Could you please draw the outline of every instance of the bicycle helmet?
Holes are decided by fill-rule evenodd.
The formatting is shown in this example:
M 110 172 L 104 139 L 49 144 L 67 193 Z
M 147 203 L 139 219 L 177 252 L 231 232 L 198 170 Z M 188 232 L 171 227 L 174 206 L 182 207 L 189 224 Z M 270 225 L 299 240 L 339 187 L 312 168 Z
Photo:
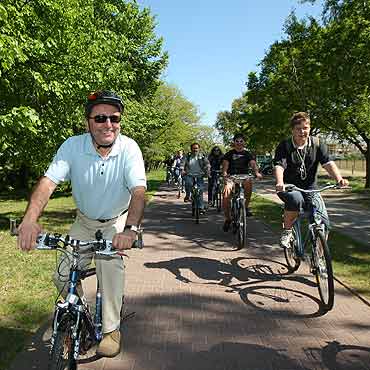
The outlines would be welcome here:
M 118 95 L 111 91 L 103 90 L 99 90 L 94 92 L 93 92 L 87 97 L 87 101 L 85 104 L 85 110 L 86 116 L 87 118 L 90 114 L 92 110 L 93 106 L 94 106 L 98 104 L 109 104 L 117 107 L 121 113 L 123 111 L 124 107 L 122 100 Z

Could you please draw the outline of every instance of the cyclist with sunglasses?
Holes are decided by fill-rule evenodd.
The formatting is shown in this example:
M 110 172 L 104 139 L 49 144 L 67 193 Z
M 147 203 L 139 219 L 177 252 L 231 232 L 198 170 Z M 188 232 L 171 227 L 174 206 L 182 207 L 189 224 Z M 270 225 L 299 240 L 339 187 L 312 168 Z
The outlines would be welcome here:
M 223 204 L 224 212 L 224 222 L 223 229 L 225 232 L 229 231 L 232 220 L 231 221 L 230 206 L 230 199 L 232 191 L 234 185 L 232 181 L 228 180 L 228 175 L 235 175 L 248 174 L 251 167 L 257 179 L 261 179 L 263 177 L 259 172 L 255 157 L 253 154 L 246 150 L 245 145 L 245 140 L 243 134 L 235 134 L 233 140 L 233 149 L 229 151 L 224 155 L 222 165 L 222 172 L 224 179 Z M 248 207 L 249 205 L 252 192 L 252 180 L 245 180 L 243 184 L 245 192 L 245 202 L 247 217 L 252 215 Z
M 36 238 L 41 231 L 38 220 L 51 195 L 59 183 L 70 180 L 72 187 L 72 194 L 77 207 L 77 215 L 69 233 L 72 238 L 82 240 L 93 240 L 98 229 L 102 231 L 104 239 L 112 240 L 115 248 L 123 252 L 131 247 L 136 238 L 137 230 L 143 216 L 146 182 L 144 164 L 141 151 L 135 141 L 120 133 L 121 116 L 124 108 L 121 98 L 111 91 L 98 91 L 90 94 L 85 105 L 85 110 L 88 132 L 81 135 L 70 137 L 62 144 L 45 174 L 39 181 L 30 198 L 23 220 L 18 229 L 18 245 L 22 250 L 29 251 L 36 245 Z M 121 350 L 120 320 L 124 283 L 124 265 L 122 256 L 106 257 L 95 257 L 96 269 L 103 300 L 103 338 L 97 349 L 97 355 L 114 358 Z M 65 278 L 68 274 L 70 261 L 64 258 L 54 276 L 54 281 L 59 291 L 66 297 Z M 92 261 L 87 258 L 83 260 L 86 268 Z

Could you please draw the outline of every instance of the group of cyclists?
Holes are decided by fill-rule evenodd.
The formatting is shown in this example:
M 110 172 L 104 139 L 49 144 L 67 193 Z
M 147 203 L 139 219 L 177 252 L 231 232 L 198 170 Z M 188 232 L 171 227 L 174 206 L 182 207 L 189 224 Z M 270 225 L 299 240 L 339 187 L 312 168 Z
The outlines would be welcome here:
M 76 217 L 68 235 L 75 241 L 95 239 L 95 230 L 100 230 L 104 239 L 112 240 L 113 246 L 119 254 L 111 257 L 95 257 L 97 278 L 102 289 L 102 338 L 97 348 L 97 355 L 105 357 L 115 357 L 121 350 L 121 335 L 120 326 L 124 292 L 125 266 L 122 256 L 131 248 L 139 232 L 144 210 L 146 182 L 144 162 L 140 148 L 135 141 L 121 133 L 121 122 L 125 108 L 121 97 L 110 91 L 97 91 L 90 94 L 85 103 L 85 115 L 87 132 L 68 138 L 61 146 L 31 194 L 23 220 L 18 229 L 18 247 L 25 252 L 34 249 L 42 229 L 39 219 L 57 185 L 65 181 L 71 181 L 72 193 L 77 209 Z M 276 180 L 276 191 L 285 204 L 284 222 L 280 243 L 283 247 L 287 247 L 292 236 L 292 226 L 300 210 L 315 202 L 320 203 L 323 211 L 325 207 L 320 195 L 308 196 L 298 191 L 285 192 L 285 183 L 291 183 L 303 189 L 315 188 L 319 163 L 340 186 L 348 186 L 348 181 L 343 179 L 334 162 L 330 160 L 325 143 L 310 135 L 310 118 L 306 112 L 294 113 L 291 119 L 291 136 L 277 146 L 274 161 L 274 173 Z M 223 229 L 226 233 L 230 228 L 231 220 L 229 203 L 234 185 L 229 176 L 248 174 L 250 169 L 258 180 L 262 178 L 255 157 L 245 146 L 245 139 L 242 134 L 236 134 L 233 139 L 233 148 L 225 154 L 216 145 L 206 157 L 202 152 L 199 143 L 192 143 L 190 153 L 185 154 L 180 150 L 165 162 L 170 176 L 178 182 L 184 181 L 185 191 L 184 202 L 191 202 L 192 176 L 200 177 L 199 186 L 204 190 L 203 176 L 208 176 L 208 201 L 212 199 L 213 185 L 219 174 L 224 179 L 223 196 L 224 221 Z M 72 297 L 65 289 L 66 285 L 60 276 L 67 276 L 72 261 L 62 257 L 53 280 L 61 296 L 68 301 Z M 253 183 L 248 179 L 243 182 L 246 211 L 251 215 L 249 207 Z M 199 207 L 204 211 L 206 207 L 202 201 Z M 84 261 L 84 269 L 92 260 Z
M 328 149 L 325 143 L 317 137 L 310 135 L 311 124 L 309 115 L 305 112 L 297 112 L 290 119 L 291 136 L 282 141 L 276 148 L 273 163 L 277 194 L 284 204 L 283 228 L 280 239 L 280 246 L 287 248 L 292 237 L 292 227 L 299 213 L 314 204 L 318 206 L 327 224 L 329 223 L 325 205 L 319 193 L 304 193 L 297 191 L 285 191 L 285 184 L 289 183 L 307 190 L 317 188 L 317 175 L 319 163 L 326 170 L 330 177 L 336 181 L 339 186 L 348 186 L 348 181 L 342 177 L 334 161 L 330 159 Z M 192 179 L 196 175 L 199 179 L 198 184 L 204 191 L 204 182 L 203 177 L 208 177 L 208 206 L 212 205 L 214 185 L 217 176 L 221 175 L 223 179 L 223 201 L 224 219 L 223 228 L 225 232 L 229 231 L 231 223 L 230 206 L 230 199 L 234 185 L 229 175 L 243 175 L 252 173 L 256 179 L 261 179 L 262 175 L 258 167 L 255 155 L 245 148 L 245 137 L 238 132 L 233 138 L 232 149 L 224 154 L 219 146 L 214 146 L 208 156 L 202 155 L 199 143 L 194 143 L 190 146 L 191 151 L 185 156 L 181 150 L 167 162 L 167 172 L 172 171 L 175 178 L 181 177 L 185 182 L 185 193 L 184 202 L 190 202 Z M 243 183 L 247 216 L 252 216 L 249 206 L 252 192 L 252 179 L 247 179 Z M 205 209 L 203 198 L 200 207 L 203 214 Z

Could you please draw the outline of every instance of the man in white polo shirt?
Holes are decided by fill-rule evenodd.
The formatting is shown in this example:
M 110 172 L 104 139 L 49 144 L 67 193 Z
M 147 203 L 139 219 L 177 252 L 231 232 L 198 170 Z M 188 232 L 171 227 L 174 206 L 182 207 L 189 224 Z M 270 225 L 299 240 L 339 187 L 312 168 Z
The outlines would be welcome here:
M 144 165 L 142 154 L 136 142 L 120 133 L 120 124 L 123 105 L 120 97 L 110 91 L 97 91 L 89 96 L 85 108 L 88 133 L 71 137 L 62 144 L 45 174 L 39 181 L 32 194 L 22 222 L 19 227 L 18 246 L 23 250 L 31 250 L 36 245 L 36 238 L 41 231 L 41 227 L 37 222 L 51 195 L 59 183 L 70 180 L 72 187 L 72 194 L 77 207 L 77 215 L 69 233 L 72 238 L 83 240 L 95 239 L 95 231 L 101 229 L 104 239 L 112 239 L 115 248 L 123 252 L 131 247 L 136 238 L 136 230 L 143 216 L 146 181 Z M 119 353 L 121 340 L 119 328 L 124 284 L 124 266 L 122 255 L 113 257 L 94 257 L 103 298 L 103 339 L 96 350 L 100 356 L 113 357 Z M 68 276 L 69 261 L 65 258 L 53 278 L 57 288 L 61 291 L 66 284 L 60 276 Z M 86 260 L 86 266 L 92 261 Z

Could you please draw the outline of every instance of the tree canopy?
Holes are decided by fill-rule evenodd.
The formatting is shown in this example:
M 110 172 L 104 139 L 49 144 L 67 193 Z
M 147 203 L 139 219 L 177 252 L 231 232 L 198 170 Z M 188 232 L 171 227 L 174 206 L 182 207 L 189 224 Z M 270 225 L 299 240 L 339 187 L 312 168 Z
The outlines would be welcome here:
M 124 98 L 125 108 L 122 127 L 123 132 L 138 141 L 147 160 L 162 160 L 175 147 L 188 144 L 196 135 L 196 126 L 199 120 L 197 108 L 182 95 L 178 89 L 166 85 L 160 80 L 168 61 L 168 54 L 163 49 L 163 40 L 155 34 L 156 21 L 148 8 L 140 9 L 135 0 L 3 0 L 0 4 L 0 171 L 2 175 L 2 187 L 9 183 L 16 187 L 28 187 L 46 168 L 57 148 L 67 137 L 85 131 L 83 105 L 87 95 L 92 91 L 99 89 L 113 90 Z
M 248 75 L 245 94 L 233 101 L 231 112 L 220 112 L 216 124 L 219 129 L 225 130 L 224 136 L 228 136 L 237 131 L 243 131 L 248 139 L 250 146 L 260 151 L 271 151 L 282 138 L 288 134 L 288 120 L 294 111 L 309 111 L 314 134 L 320 132 L 334 136 L 339 140 L 352 143 L 362 152 L 367 161 L 366 187 L 370 187 L 370 103 L 369 99 L 370 75 L 370 3 L 358 0 L 327 0 L 324 5 L 322 20 L 311 18 L 300 20 L 292 13 L 287 20 L 285 26 L 286 37 L 272 45 L 260 63 L 260 73 L 253 72 Z

